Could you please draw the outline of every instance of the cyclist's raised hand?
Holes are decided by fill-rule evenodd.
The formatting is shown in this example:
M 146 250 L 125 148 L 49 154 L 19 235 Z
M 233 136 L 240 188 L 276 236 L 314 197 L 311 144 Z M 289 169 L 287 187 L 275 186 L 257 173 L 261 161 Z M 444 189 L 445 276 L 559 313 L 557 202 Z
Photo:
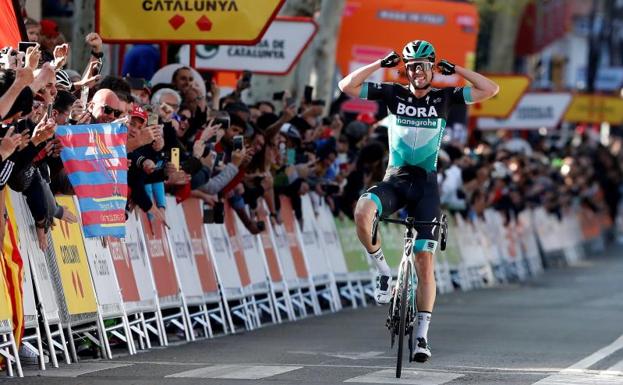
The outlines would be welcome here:
M 441 60 L 437 65 L 440 71 L 443 75 L 451 75 L 455 73 L 455 65 L 452 63 L 446 60 Z
M 385 58 L 381 60 L 381 67 L 384 68 L 391 68 L 396 66 L 400 63 L 401 59 L 400 55 L 394 51 L 390 52 Z

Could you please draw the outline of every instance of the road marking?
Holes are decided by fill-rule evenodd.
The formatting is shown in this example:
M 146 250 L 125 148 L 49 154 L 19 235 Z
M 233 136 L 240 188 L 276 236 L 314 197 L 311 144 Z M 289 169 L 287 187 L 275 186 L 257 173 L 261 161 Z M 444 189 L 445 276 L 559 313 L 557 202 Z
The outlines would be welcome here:
M 458 373 L 438 372 L 403 370 L 400 378 L 395 378 L 395 369 L 388 369 L 374 372 L 346 380 L 343 382 L 362 383 L 374 383 L 393 384 L 416 385 L 441 385 L 459 378 L 463 377 L 463 375 Z
M 616 364 L 607 370 L 603 371 L 588 370 L 588 368 L 612 354 L 623 348 L 623 334 L 613 342 L 558 373 L 542 379 L 532 385 L 619 385 L 623 383 L 623 361 Z
M 552 376 L 550 376 L 535 383 L 532 385 L 608 385 L 621 385 L 623 382 L 623 377 L 618 375 L 614 375 L 602 373 L 598 374 L 585 373 L 581 372 L 575 373 L 567 373 L 563 372 Z
M 201 378 L 224 379 L 233 379 L 256 380 L 262 379 L 300 369 L 303 366 L 289 366 L 245 365 L 215 365 L 207 367 L 186 371 L 166 376 L 168 378 Z
M 70 365 L 61 367 L 57 369 L 40 371 L 42 370 L 30 370 L 23 372 L 26 377 L 36 376 L 49 377 L 59 377 L 74 378 L 79 376 L 96 372 L 130 366 L 134 364 L 121 363 L 85 362 L 80 363 L 73 363 Z
M 607 369 L 607 371 L 612 372 L 612 371 L 617 372 L 617 371 L 622 373 L 623 375 L 623 360 L 621 361 Z
M 312 355 L 322 355 L 330 357 L 346 359 L 354 360 L 375 359 L 395 359 L 395 357 L 382 357 L 381 355 L 386 352 L 375 351 L 363 352 L 329 352 L 307 351 L 287 351 L 291 354 Z
M 591 366 L 600 361 L 609 355 L 617 351 L 623 347 L 623 335 L 616 340 L 612 343 L 578 362 L 567 369 L 587 369 Z

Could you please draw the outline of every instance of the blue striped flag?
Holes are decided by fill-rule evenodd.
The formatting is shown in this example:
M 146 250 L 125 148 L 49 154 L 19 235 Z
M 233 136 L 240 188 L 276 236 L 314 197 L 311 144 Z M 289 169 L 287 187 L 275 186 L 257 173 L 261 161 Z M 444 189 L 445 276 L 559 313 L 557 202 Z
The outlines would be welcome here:
M 128 194 L 127 181 L 127 155 L 126 151 L 127 133 L 127 127 L 119 123 L 112 124 L 100 124 L 65 126 L 57 126 L 56 135 L 60 140 L 63 146 L 61 157 L 68 177 L 78 197 L 80 207 L 83 230 L 85 237 L 97 237 L 110 236 L 120 238 L 125 237 L 125 208 Z

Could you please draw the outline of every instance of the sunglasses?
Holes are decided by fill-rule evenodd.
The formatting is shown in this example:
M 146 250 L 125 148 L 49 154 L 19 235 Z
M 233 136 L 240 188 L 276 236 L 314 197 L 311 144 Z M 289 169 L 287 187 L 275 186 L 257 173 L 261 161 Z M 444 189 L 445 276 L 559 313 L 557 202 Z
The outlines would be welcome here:
M 411 63 L 406 63 L 405 65 L 408 71 L 414 72 L 418 70 L 423 71 L 429 71 L 433 69 L 434 63 L 430 62 L 409 62 Z
M 117 118 L 122 114 L 122 111 L 118 110 L 106 105 L 104 105 L 102 106 L 103 112 L 107 115 L 114 114 L 114 117 Z

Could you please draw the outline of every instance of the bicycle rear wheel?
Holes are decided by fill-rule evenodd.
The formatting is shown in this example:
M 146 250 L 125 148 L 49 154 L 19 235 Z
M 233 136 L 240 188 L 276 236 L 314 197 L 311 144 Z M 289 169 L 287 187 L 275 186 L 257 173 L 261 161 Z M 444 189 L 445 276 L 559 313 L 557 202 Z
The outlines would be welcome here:
M 398 347 L 396 371 L 396 378 L 400 378 L 401 376 L 403 356 L 404 340 L 406 332 L 406 321 L 408 310 L 408 292 L 409 282 L 411 275 L 411 264 L 407 263 L 400 278 L 399 293 L 400 296 L 399 301 L 399 316 L 398 343 Z

